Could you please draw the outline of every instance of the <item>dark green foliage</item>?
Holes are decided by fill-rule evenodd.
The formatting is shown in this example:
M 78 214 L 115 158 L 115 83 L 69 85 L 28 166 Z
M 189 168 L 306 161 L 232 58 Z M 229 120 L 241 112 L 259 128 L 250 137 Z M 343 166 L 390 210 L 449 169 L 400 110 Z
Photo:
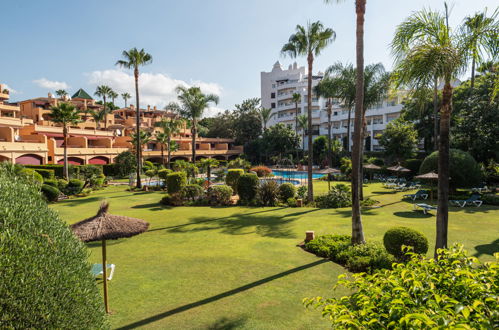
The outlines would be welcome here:
M 160 169 L 157 173 L 158 177 L 162 180 L 165 185 L 166 185 L 167 176 L 171 173 L 172 173 L 172 170 L 168 169 Z
M 167 206 L 182 206 L 184 203 L 183 199 L 180 193 L 168 194 L 168 193 L 164 195 L 160 201 L 160 204 Z
M 143 162 L 143 166 L 142 168 L 144 172 L 148 171 L 149 170 L 153 170 L 155 169 L 155 165 L 150 161 L 145 161 Z
M 61 191 L 65 191 L 65 190 L 68 185 L 68 181 L 64 179 L 58 179 L 57 182 L 57 188 Z
M 347 235 L 322 235 L 324 236 L 319 236 L 313 240 L 305 243 L 305 249 L 321 257 L 327 258 L 331 258 L 332 260 L 336 260 L 336 255 L 343 250 L 347 248 L 351 245 L 351 236 Z
M 319 297 L 305 300 L 305 305 L 322 309 L 322 318 L 327 318 L 332 324 L 333 328 L 346 328 L 345 320 L 348 320 L 348 328 L 359 329 L 490 329 L 497 328 L 497 280 L 499 273 L 498 257 L 492 262 L 483 265 L 474 257 L 467 257 L 461 246 L 456 246 L 449 250 L 440 250 L 438 262 L 413 254 L 408 262 L 396 265 L 391 270 L 351 277 L 340 275 L 337 286 L 342 289 L 331 298 Z M 343 292 L 351 292 L 346 298 Z
M 48 208 L 38 189 L 22 177 L 18 177 L 5 167 L 0 169 L 0 303 L 1 327 L 8 329 L 97 329 L 108 328 L 104 314 L 102 298 L 97 288 L 95 280 L 90 273 L 90 267 L 87 261 L 88 252 L 85 246 L 75 238 L 65 223 L 59 219 L 56 213 Z
M 450 171 L 450 186 L 453 188 L 471 188 L 481 184 L 481 174 L 480 167 L 469 153 L 456 149 L 450 149 L 450 159 L 449 163 Z M 421 165 L 419 172 L 422 174 L 432 171 L 438 172 L 438 151 L 431 153 L 428 157 L 427 156 Z
M 204 193 L 204 191 L 202 187 L 196 184 L 189 184 L 182 188 L 181 193 L 184 198 L 193 201 L 195 201 L 203 197 Z
M 279 196 L 279 186 L 276 181 L 272 180 L 268 180 L 261 183 L 259 187 L 257 195 L 258 203 L 263 206 L 276 206 Z
M 118 177 L 119 175 L 118 168 L 117 170 L 116 164 L 106 164 L 102 165 L 103 170 L 103 174 L 108 177 Z
M 68 183 L 63 192 L 67 195 L 74 195 L 79 194 L 82 190 L 84 186 L 85 182 L 81 180 L 77 179 L 70 179 Z
M 330 190 L 327 194 L 318 196 L 314 199 L 318 208 L 337 208 L 346 207 L 351 205 L 351 195 L 349 187 L 344 184 L 337 184 L 332 186 Z
M 297 190 L 297 198 L 305 200 L 307 195 L 307 187 L 303 185 L 304 186 L 299 186 Z
M 47 164 L 45 165 L 23 165 L 24 167 L 34 169 L 42 169 L 53 170 L 54 172 L 55 177 L 60 178 L 64 177 L 63 176 L 63 165 L 55 164 Z
M 20 173 L 22 174 L 31 181 L 34 182 L 41 184 L 42 184 L 44 180 L 43 179 L 42 175 L 41 175 L 36 171 L 32 169 L 28 168 L 24 168 Z
M 423 161 L 424 160 L 418 159 L 407 159 L 401 164 L 405 167 L 410 170 L 411 170 L 411 173 L 415 175 L 417 173 L 418 173 L 420 168 Z
M 386 165 L 385 164 L 384 160 L 382 158 L 372 157 L 371 157 L 367 159 L 367 161 L 368 163 L 376 165 L 381 167 L 382 166 Z
M 487 194 L 483 194 L 480 199 L 484 202 L 484 204 L 490 205 L 499 206 L 499 195 Z
M 209 204 L 213 206 L 227 206 L 232 204 L 231 198 L 233 193 L 232 188 L 226 185 L 214 185 L 209 188 L 207 192 L 207 199 Z
M 383 240 L 384 245 L 387 251 L 396 257 L 397 259 L 402 260 L 406 254 L 402 250 L 402 246 L 411 246 L 414 253 L 422 254 L 426 254 L 428 250 L 428 241 L 426 237 L 421 233 L 417 231 L 410 228 L 404 227 L 396 227 L 388 230 L 385 234 Z
M 289 198 L 286 200 L 286 204 L 290 207 L 296 207 L 298 206 L 296 198 Z
M 47 169 L 35 168 L 34 170 L 42 176 L 44 180 L 53 180 L 55 176 L 55 171 L 51 169 Z
M 242 169 L 229 169 L 226 176 L 225 181 L 226 184 L 232 188 L 235 194 L 237 194 L 237 189 L 239 177 L 243 174 L 244 174 L 244 170 Z
M 43 184 L 41 187 L 41 191 L 47 200 L 48 201 L 52 202 L 56 202 L 57 201 L 60 194 L 60 191 L 54 186 L 46 184 Z
M 394 261 L 394 257 L 386 251 L 382 244 L 375 242 L 367 242 L 364 244 L 352 245 L 337 254 L 334 260 L 341 264 L 345 265 L 347 269 L 353 272 L 372 272 L 378 269 L 390 269 Z
M 136 158 L 134 154 L 132 152 L 128 151 L 124 151 L 116 156 L 114 162 L 115 160 L 115 175 L 122 178 L 127 177 L 136 170 Z
M 378 140 L 380 145 L 384 148 L 386 155 L 393 158 L 398 161 L 412 156 L 416 149 L 418 135 L 413 123 L 405 121 L 401 119 L 396 119 L 389 123 Z
M 249 202 L 255 199 L 257 193 L 259 182 L 258 176 L 255 174 L 242 174 L 238 180 L 238 184 L 237 189 L 241 202 Z
M 292 198 L 294 198 L 296 194 L 296 188 L 293 184 L 289 183 L 284 183 L 279 186 L 279 197 L 281 201 L 285 202 L 289 199 Z
M 172 194 L 177 193 L 181 191 L 183 187 L 185 187 L 187 180 L 187 176 L 185 172 L 173 172 L 169 174 L 168 174 L 166 178 L 167 190 L 169 194 Z
M 58 188 L 58 181 L 54 179 L 45 179 L 43 183 L 45 184 L 43 185 L 48 185 L 52 186 L 56 188 Z

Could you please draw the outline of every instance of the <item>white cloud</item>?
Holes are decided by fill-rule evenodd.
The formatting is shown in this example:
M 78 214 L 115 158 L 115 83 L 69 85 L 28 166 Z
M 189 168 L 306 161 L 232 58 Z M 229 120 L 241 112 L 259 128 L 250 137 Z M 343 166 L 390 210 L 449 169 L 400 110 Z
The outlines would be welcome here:
M 182 85 L 187 87 L 192 86 L 199 86 L 204 93 L 214 94 L 220 96 L 224 89 L 217 83 L 195 80 L 188 82 L 170 77 L 167 75 L 159 73 L 141 73 L 139 77 L 139 87 L 141 108 L 150 105 L 151 107 L 155 106 L 162 108 L 169 103 L 173 101 L 177 101 L 177 96 L 175 89 L 177 86 Z M 135 91 L 134 78 L 132 74 L 121 70 L 111 69 L 112 70 L 94 71 L 88 74 L 88 83 L 94 87 L 104 84 L 109 86 L 119 94 L 127 92 L 134 97 Z M 212 107 L 206 111 L 205 116 L 217 113 L 223 109 Z M 120 97 L 120 103 L 123 103 Z
M 51 81 L 45 78 L 40 78 L 42 79 L 33 80 L 33 84 L 34 83 L 40 87 L 47 89 L 53 90 L 62 89 L 68 89 L 69 87 L 68 83 L 56 81 Z

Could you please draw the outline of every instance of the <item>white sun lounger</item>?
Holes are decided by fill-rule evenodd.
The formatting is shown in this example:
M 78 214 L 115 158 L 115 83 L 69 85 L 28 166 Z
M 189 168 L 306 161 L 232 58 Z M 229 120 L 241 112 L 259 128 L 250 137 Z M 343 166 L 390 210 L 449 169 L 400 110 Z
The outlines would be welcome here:
M 103 275 L 103 271 L 102 264 L 93 264 L 91 271 L 92 275 L 95 277 Z M 107 278 L 109 280 L 111 280 L 113 276 L 115 268 L 115 265 L 113 264 L 107 264 L 107 269 L 110 269 L 110 271 Z

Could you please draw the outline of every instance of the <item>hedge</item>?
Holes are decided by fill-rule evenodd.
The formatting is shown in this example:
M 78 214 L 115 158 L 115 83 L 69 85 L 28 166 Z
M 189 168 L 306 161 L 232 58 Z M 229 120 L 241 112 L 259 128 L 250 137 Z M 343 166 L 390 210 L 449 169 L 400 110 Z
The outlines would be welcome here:
M 47 201 L 51 202 L 55 202 L 57 201 L 60 194 L 60 193 L 59 189 L 51 185 L 45 184 L 43 184 L 41 188 L 41 191 L 47 200 Z
M 77 240 L 68 227 L 58 216 L 56 212 L 50 209 L 41 196 L 39 189 L 24 178 L 16 175 L 5 166 L 0 166 L 0 173 L 0 252 L 0 304 L 1 328 L 14 329 L 97 329 L 108 328 L 101 296 L 95 281 L 90 272 L 90 266 L 87 261 L 88 251 L 84 244 Z
M 42 169 L 53 170 L 56 177 L 61 178 L 64 176 L 63 169 L 63 165 L 57 164 L 48 164 L 44 165 L 22 165 L 26 168 L 38 169 Z
M 383 240 L 384 245 L 386 249 L 389 253 L 393 255 L 400 260 L 405 257 L 405 251 L 402 251 L 402 246 L 411 246 L 414 253 L 422 254 L 426 254 L 428 250 L 428 241 L 426 237 L 420 232 L 410 228 L 406 227 L 395 227 L 388 230 L 385 234 Z
M 167 190 L 169 194 L 172 194 L 180 192 L 185 185 L 186 187 L 187 177 L 185 172 L 173 172 L 169 174 L 168 174 L 166 178 Z
M 34 170 L 42 176 L 44 180 L 51 180 L 55 178 L 55 171 L 52 169 L 46 169 L 34 168 Z
M 248 202 L 254 200 L 256 196 L 258 189 L 259 180 L 257 174 L 242 174 L 238 179 L 237 190 L 241 201 Z
M 243 174 L 244 174 L 244 170 L 242 169 L 229 169 L 227 173 L 225 183 L 233 189 L 234 194 L 237 194 L 237 189 L 239 177 Z

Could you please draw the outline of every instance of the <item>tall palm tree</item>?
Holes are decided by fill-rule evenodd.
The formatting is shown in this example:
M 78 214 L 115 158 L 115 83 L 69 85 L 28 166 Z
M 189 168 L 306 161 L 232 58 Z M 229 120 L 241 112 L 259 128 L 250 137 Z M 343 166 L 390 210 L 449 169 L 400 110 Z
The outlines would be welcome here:
M 101 128 L 100 122 L 106 119 L 106 113 L 102 110 L 98 111 L 100 110 L 94 111 L 96 110 L 89 110 L 89 112 L 91 116 L 94 120 L 96 124 L 96 128 L 99 129 Z
M 292 94 L 292 101 L 295 105 L 295 133 L 298 134 L 298 116 L 300 112 L 298 108 L 298 103 L 302 102 L 301 101 L 301 94 L 296 92 Z
M 147 145 L 151 140 L 152 142 L 152 135 L 149 131 L 139 130 L 138 135 L 137 133 L 133 133 L 130 135 L 132 139 L 132 143 L 134 146 L 136 153 L 138 153 L 142 151 L 143 146 Z
M 168 144 L 169 144 L 169 135 L 163 132 L 159 132 L 155 134 L 155 138 L 156 142 L 160 144 L 161 152 L 161 158 L 163 166 L 165 166 L 164 150 L 164 146 Z
M 116 65 L 129 69 L 133 69 L 134 73 L 135 82 L 136 102 L 136 133 L 139 138 L 136 145 L 138 150 L 140 150 L 137 154 L 137 164 L 136 168 L 137 180 L 137 189 L 142 187 L 140 175 L 142 164 L 142 154 L 139 147 L 140 143 L 140 137 L 138 133 L 140 129 L 140 118 L 139 95 L 139 67 L 152 63 L 152 56 L 144 51 L 144 49 L 138 50 L 137 48 L 133 48 L 128 51 L 123 51 L 122 54 L 123 59 L 116 62 Z
M 126 92 L 122 94 L 121 95 L 125 103 L 125 108 L 127 108 L 127 100 L 131 98 L 131 95 L 128 93 Z
M 113 90 L 111 90 L 109 94 L 110 99 L 111 98 L 113 105 L 114 106 L 115 106 L 115 102 L 116 98 L 120 97 L 118 96 L 120 95 Z
M 163 132 L 167 137 L 166 145 L 168 154 L 167 157 L 167 162 L 170 169 L 171 167 L 171 162 L 172 140 L 171 140 L 173 136 L 179 133 L 184 123 L 183 119 L 171 118 L 164 118 L 160 121 L 155 123 L 155 126 L 161 128 Z M 163 154 L 162 157 L 163 160 Z
M 107 119 L 106 115 L 108 114 L 108 111 L 106 107 L 106 98 L 110 95 L 112 91 L 111 87 L 110 87 L 106 85 L 100 85 L 99 87 L 98 85 L 94 94 L 98 96 L 103 98 L 103 105 L 104 107 L 102 111 L 104 112 L 105 124 L 105 129 L 107 129 Z
M 348 111 L 347 124 L 347 129 L 346 150 L 350 152 L 351 119 L 351 114 L 355 103 L 356 95 L 356 71 L 352 64 L 343 64 L 339 62 L 327 68 L 326 73 L 326 77 L 332 79 L 337 87 L 337 97 Z
M 206 159 L 202 159 L 200 163 L 201 167 L 206 170 L 207 174 L 208 186 L 210 185 L 211 179 L 211 169 L 219 166 L 219 161 L 213 158 L 204 158 Z
M 201 118 L 205 109 L 209 107 L 210 103 L 218 104 L 219 100 L 219 96 L 212 94 L 204 94 L 199 87 L 192 87 L 188 88 L 183 86 L 178 86 L 176 89 L 180 103 L 171 103 L 166 107 L 180 114 L 191 122 L 192 148 L 192 163 L 195 163 L 196 159 L 196 145 L 197 123 Z
M 460 73 L 464 72 L 466 65 L 467 45 L 463 40 L 462 36 L 453 32 L 448 25 L 448 15 L 447 6 L 444 14 L 429 10 L 422 10 L 413 14 L 397 27 L 391 46 L 395 59 L 395 69 L 398 82 L 416 90 L 428 85 L 435 77 L 444 82 L 440 112 L 440 124 L 438 168 L 438 203 L 437 214 L 435 256 L 438 248 L 447 248 L 449 180 L 449 141 L 450 117 L 452 110 L 452 101 L 453 88 L 451 83 Z
M 364 26 L 366 7 L 366 0 L 355 0 L 356 22 L 356 69 L 356 88 L 355 111 L 354 134 L 352 154 L 352 244 L 361 244 L 365 243 L 360 208 L 360 188 L 362 184 L 361 172 L 362 164 L 361 154 L 362 132 L 362 122 L 364 91 Z M 326 3 L 333 2 L 340 2 L 343 0 L 325 0 Z
M 475 70 L 476 64 L 482 62 L 485 54 L 492 55 L 494 58 L 499 56 L 497 52 L 499 45 L 499 20 L 498 22 L 499 8 L 489 17 L 487 17 L 487 8 L 483 12 L 475 13 L 475 15 L 466 17 L 462 26 L 462 33 L 467 40 L 468 46 L 468 55 L 471 59 L 472 65 L 471 70 L 471 88 L 474 88 L 475 76 Z
M 263 127 L 264 131 L 266 131 L 268 122 L 275 114 L 276 113 L 272 113 L 272 109 L 268 108 L 262 108 L 264 107 L 257 109 L 258 114 Z
M 298 122 L 298 126 L 302 131 L 302 148 L 304 151 L 305 147 L 305 136 L 308 125 L 308 116 L 305 114 L 298 116 L 297 120 Z
M 63 130 L 64 148 L 64 161 L 63 170 L 65 178 L 69 181 L 68 162 L 67 149 L 68 127 L 70 125 L 75 125 L 81 121 L 79 113 L 79 110 L 75 108 L 75 106 L 69 103 L 64 102 L 60 103 L 56 106 L 51 107 L 51 120 L 55 123 L 62 124 Z
M 67 91 L 62 89 L 58 89 L 60 90 L 56 90 L 55 92 L 57 96 L 61 98 L 68 95 Z
M 338 97 L 338 86 L 336 81 L 330 78 L 326 77 L 317 84 L 314 89 L 316 94 L 321 97 L 327 99 L 326 106 L 328 119 L 327 123 L 328 129 L 328 155 L 327 153 L 328 161 L 328 165 L 331 169 L 332 165 L 332 148 L 331 123 L 332 109 L 333 99 Z
M 331 28 L 325 28 L 321 22 L 317 21 L 318 22 L 308 23 L 306 28 L 300 25 L 296 25 L 296 32 L 291 35 L 287 43 L 282 47 L 281 52 L 284 55 L 288 55 L 293 58 L 300 56 L 306 56 L 308 64 L 307 98 L 308 114 L 308 132 L 309 130 L 308 141 L 308 200 L 313 202 L 313 191 L 312 170 L 313 160 L 312 129 L 312 83 L 313 65 L 314 57 L 316 57 L 331 43 L 335 40 L 336 34 Z

